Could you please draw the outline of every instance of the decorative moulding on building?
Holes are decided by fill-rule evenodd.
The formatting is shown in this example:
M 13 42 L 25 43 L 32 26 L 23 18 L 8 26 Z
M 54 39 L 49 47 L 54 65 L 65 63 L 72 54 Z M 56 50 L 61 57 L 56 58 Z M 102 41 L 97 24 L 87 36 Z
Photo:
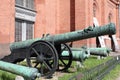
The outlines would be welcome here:
M 37 11 L 33 10 L 19 6 L 16 6 L 15 9 L 16 11 L 15 16 L 18 20 L 19 19 L 30 21 L 35 22 L 36 12 Z
M 109 0 L 112 2 L 118 5 L 119 5 L 120 1 L 120 0 Z

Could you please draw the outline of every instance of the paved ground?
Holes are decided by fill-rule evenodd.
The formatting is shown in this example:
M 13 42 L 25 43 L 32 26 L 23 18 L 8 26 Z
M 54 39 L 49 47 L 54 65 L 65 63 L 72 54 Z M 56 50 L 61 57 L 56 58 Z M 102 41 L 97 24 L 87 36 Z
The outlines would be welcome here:
M 111 51 L 110 56 L 116 56 L 120 55 L 120 51 L 116 51 L 118 52 L 112 52 Z

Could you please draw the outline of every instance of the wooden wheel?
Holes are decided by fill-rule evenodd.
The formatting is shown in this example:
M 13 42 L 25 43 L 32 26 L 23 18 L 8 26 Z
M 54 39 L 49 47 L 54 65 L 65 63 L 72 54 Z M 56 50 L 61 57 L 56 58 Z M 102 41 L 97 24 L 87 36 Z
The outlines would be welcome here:
M 38 41 L 34 43 L 30 46 L 28 55 L 27 56 L 27 62 L 28 66 L 37 68 L 41 74 L 43 76 L 48 77 L 52 76 L 52 75 L 56 70 L 58 66 L 58 55 L 56 50 L 52 44 L 46 41 Z
M 71 65 L 72 63 L 72 52 L 70 48 L 67 44 L 61 44 L 61 53 L 59 55 L 59 63 L 58 70 L 60 71 L 64 71 L 68 69 Z M 68 55 L 63 56 L 62 54 L 65 50 L 66 51 Z

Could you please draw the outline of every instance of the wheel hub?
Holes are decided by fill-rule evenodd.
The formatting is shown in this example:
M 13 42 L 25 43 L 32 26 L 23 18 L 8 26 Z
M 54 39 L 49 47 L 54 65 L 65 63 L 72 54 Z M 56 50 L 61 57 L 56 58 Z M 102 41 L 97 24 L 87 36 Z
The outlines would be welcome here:
M 37 57 L 37 62 L 42 63 L 44 60 L 44 56 L 42 55 L 38 56 Z

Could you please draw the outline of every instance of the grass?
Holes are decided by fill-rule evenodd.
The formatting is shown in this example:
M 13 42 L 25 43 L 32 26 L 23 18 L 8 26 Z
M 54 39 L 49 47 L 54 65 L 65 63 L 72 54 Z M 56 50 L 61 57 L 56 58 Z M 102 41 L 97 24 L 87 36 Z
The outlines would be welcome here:
M 0 80 L 15 80 L 15 76 L 17 76 L 13 74 L 5 71 L 0 70 Z
M 119 75 L 120 77 L 120 64 L 118 64 L 114 69 L 110 71 L 110 73 L 105 76 L 103 80 L 115 80 Z
M 113 58 L 109 56 L 105 59 L 96 59 L 96 56 L 92 56 L 84 62 L 85 67 L 88 69 L 90 69 L 96 66 L 109 60 Z
M 59 80 L 67 80 L 71 77 L 81 72 L 85 72 L 85 71 L 90 69 L 98 65 L 107 61 L 111 59 L 113 57 L 108 57 L 105 59 L 96 59 L 96 57 L 95 56 L 91 56 L 90 58 L 89 56 L 89 60 L 88 58 L 84 63 L 84 67 L 83 68 L 79 68 L 75 70 L 77 71 L 71 72 L 71 69 L 69 69 L 69 70 L 70 73 L 68 74 L 63 75 L 65 76 L 59 77 Z M 72 67 L 76 66 L 76 63 L 74 61 L 72 64 Z

